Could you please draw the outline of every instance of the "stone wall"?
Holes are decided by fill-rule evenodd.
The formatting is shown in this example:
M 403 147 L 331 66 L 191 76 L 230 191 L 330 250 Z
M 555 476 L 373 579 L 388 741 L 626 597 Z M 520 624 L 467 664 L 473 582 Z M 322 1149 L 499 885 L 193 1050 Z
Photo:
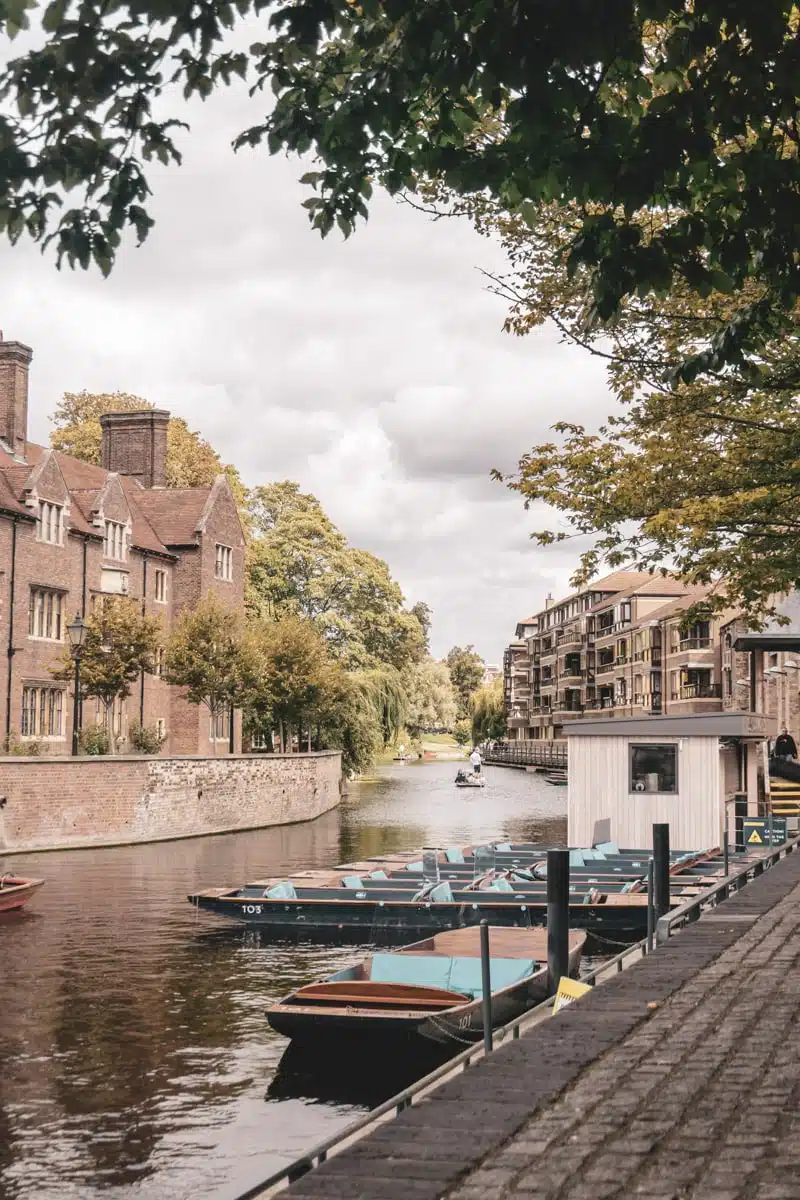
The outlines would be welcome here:
M 340 800 L 341 761 L 339 752 L 326 751 L 288 755 L 240 755 L 219 757 L 160 757 L 0 758 L 0 853 L 154 841 L 190 837 L 311 820 L 334 807 Z

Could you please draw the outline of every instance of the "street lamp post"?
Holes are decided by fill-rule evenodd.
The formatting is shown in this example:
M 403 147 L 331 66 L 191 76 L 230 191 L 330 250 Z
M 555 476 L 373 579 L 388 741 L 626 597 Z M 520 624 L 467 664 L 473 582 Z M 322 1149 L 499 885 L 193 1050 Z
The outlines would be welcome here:
M 67 624 L 66 628 L 75 665 L 74 684 L 74 704 L 72 746 L 72 755 L 76 757 L 79 753 L 80 695 L 80 662 L 88 629 L 80 614 L 77 613 L 73 621 Z

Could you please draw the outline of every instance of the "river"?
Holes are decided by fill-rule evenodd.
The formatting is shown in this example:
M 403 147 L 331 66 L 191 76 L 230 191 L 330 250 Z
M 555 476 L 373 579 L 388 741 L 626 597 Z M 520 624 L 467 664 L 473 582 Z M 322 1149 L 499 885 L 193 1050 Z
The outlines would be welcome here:
M 487 768 L 488 786 L 480 792 L 453 788 L 454 763 L 442 762 L 382 768 L 376 781 L 357 784 L 341 807 L 314 822 L 289 827 L 150 845 L 0 858 L 0 870 L 47 879 L 27 911 L 0 917 L 0 1198 L 8 1200 L 228 1200 L 411 1082 L 422 1069 L 411 1064 L 313 1062 L 286 1053 L 287 1042 L 268 1028 L 263 1013 L 267 1003 L 359 956 L 355 948 L 269 944 L 255 931 L 244 931 L 197 912 L 185 901 L 188 892 L 313 865 L 324 866 L 428 844 L 459 844 L 494 839 L 555 841 L 565 838 L 565 792 L 524 771 Z

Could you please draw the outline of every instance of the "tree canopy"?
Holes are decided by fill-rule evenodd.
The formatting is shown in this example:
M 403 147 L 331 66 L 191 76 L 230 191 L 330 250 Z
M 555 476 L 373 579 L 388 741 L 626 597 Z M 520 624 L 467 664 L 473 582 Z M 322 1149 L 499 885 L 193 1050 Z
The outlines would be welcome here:
M 110 270 L 126 228 L 142 240 L 153 222 L 147 210 L 149 164 L 181 161 L 175 138 L 184 121 L 182 98 L 209 95 L 236 75 L 249 78 L 260 113 L 235 144 L 317 155 L 319 169 L 303 177 L 317 191 L 305 202 L 313 225 L 325 235 L 337 222 L 346 236 L 367 213 L 374 181 L 395 193 L 437 176 L 461 194 L 488 194 L 525 217 L 551 201 L 576 201 L 579 221 L 567 255 L 570 267 L 587 269 L 586 323 L 610 319 L 625 296 L 670 291 L 679 280 L 695 291 L 722 279 L 735 290 L 755 278 L 765 291 L 759 301 L 704 347 L 717 363 L 736 355 L 737 347 L 792 308 L 800 290 L 798 250 L 797 8 L 787 0 L 574 0 L 570 6 L 502 0 L 257 0 L 211 0 L 194 8 L 168 0 L 52 0 L 40 11 L 46 38 L 8 63 L 1 74 L 3 165 L 0 181 L 0 219 L 12 242 L 24 233 L 54 245 L 70 263 Z M 255 13 L 263 20 L 264 36 L 247 50 L 231 49 L 229 30 Z M 39 7 L 36 0 L 6 0 L 1 24 L 12 37 Z M 634 216 L 642 207 L 665 215 L 657 228 L 645 232 Z M 276 98 L 272 107 L 259 97 L 269 84 Z
M 401 668 L 424 653 L 425 632 L 417 616 L 405 609 L 403 594 L 384 561 L 366 551 L 349 546 L 343 534 L 332 524 L 314 495 L 301 493 L 296 483 L 285 481 L 254 488 L 250 494 L 250 525 L 253 536 L 248 556 L 248 599 L 251 611 L 274 619 L 293 612 L 312 621 L 338 659 L 351 668 L 368 668 L 382 663 Z
M 479 688 L 473 695 L 471 699 L 472 720 L 471 725 L 472 740 L 474 744 L 500 739 L 505 736 L 507 727 L 504 701 L 503 680 L 499 678 Z
M 453 685 L 447 665 L 428 657 L 410 666 L 403 674 L 403 680 L 408 700 L 408 711 L 406 719 L 406 727 L 412 737 L 416 737 L 426 730 L 452 730 L 457 719 L 458 695 Z
M 155 406 L 145 399 L 125 392 L 93 393 L 84 390 L 77 393 L 65 393 L 57 406 L 52 418 L 55 428 L 51 436 L 51 444 L 55 449 L 99 466 L 101 459 L 102 432 L 100 415 L 110 412 L 151 409 Z M 223 462 L 213 447 L 182 418 L 171 417 L 168 425 L 166 470 L 167 486 L 181 488 L 211 485 L 219 474 L 225 473 L 240 503 L 244 497 L 244 487 L 236 468 Z
M 470 643 L 465 647 L 454 646 L 448 653 L 445 660 L 452 682 L 458 696 L 458 717 L 466 720 L 470 715 L 470 699 L 472 695 L 481 684 L 485 668 L 484 661 Z

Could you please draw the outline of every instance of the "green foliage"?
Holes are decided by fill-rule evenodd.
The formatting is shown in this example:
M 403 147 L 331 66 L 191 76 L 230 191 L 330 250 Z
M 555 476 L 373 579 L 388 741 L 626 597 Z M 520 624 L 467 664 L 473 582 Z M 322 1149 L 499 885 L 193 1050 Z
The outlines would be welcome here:
M 80 731 L 79 739 L 80 747 L 86 755 L 99 756 L 111 754 L 114 748 L 112 736 L 107 728 L 101 725 L 87 726 Z
M 80 661 L 80 689 L 82 699 L 97 698 L 104 707 L 106 727 L 110 729 L 110 714 L 115 700 L 129 697 L 132 685 L 143 673 L 152 671 L 154 656 L 163 636 L 159 619 L 142 613 L 138 602 L 131 597 L 101 597 L 86 622 L 87 628 Z M 70 683 L 74 677 L 74 658 L 66 647 L 51 673 L 54 679 Z
M 470 644 L 465 647 L 454 646 L 448 653 L 445 660 L 452 682 L 458 696 L 458 715 L 461 720 L 468 719 L 470 714 L 470 699 L 473 693 L 479 686 L 483 677 L 485 666 L 483 660 L 475 651 L 473 646 Z
M 367 213 L 374 181 L 394 193 L 439 175 L 462 196 L 486 194 L 527 219 L 556 198 L 581 205 L 567 257 L 570 270 L 587 270 L 586 324 L 610 319 L 625 296 L 668 293 L 679 280 L 699 294 L 721 285 L 736 291 L 755 278 L 765 288 L 762 302 L 697 347 L 713 366 L 735 359 L 742 345 L 791 309 L 800 289 L 797 256 L 797 8 L 781 0 L 696 0 L 690 5 L 643 0 L 635 6 L 576 0 L 569 6 L 521 4 L 516 0 L 406 0 L 402 3 L 342 0 L 239 0 L 235 6 L 220 0 L 189 8 L 162 0 L 55 0 L 40 7 L 32 0 L 7 0 L 0 22 L 10 37 L 29 26 L 29 12 L 39 7 L 46 37 L 6 63 L 0 81 L 3 152 L 0 222 L 13 244 L 23 235 L 54 244 L 59 260 L 108 273 L 127 230 L 143 241 L 153 221 L 147 210 L 151 164 L 180 163 L 177 134 L 185 128 L 183 99 L 208 96 L 237 76 L 249 78 L 256 95 L 270 86 L 276 99 L 235 144 L 317 155 L 317 168 L 302 177 L 313 192 L 305 202 L 312 225 L 324 236 L 336 225 L 346 237 Z M 264 40 L 244 50 L 230 48 L 231 28 L 258 15 L 266 25 Z M 670 217 L 647 239 L 633 214 L 644 207 Z
M 255 641 L 258 661 L 253 685 L 248 694 L 251 726 L 262 729 L 284 723 L 290 729 L 299 729 L 304 720 L 308 726 L 313 723 L 336 684 L 333 675 L 338 669 L 331 659 L 324 640 L 310 621 L 291 613 L 270 624 L 261 624 L 257 629 Z M 287 744 L 291 747 L 291 735 Z
M 412 737 L 418 737 L 424 730 L 437 729 L 451 730 L 456 725 L 458 696 L 452 683 L 447 665 L 427 657 L 418 663 L 414 663 L 403 672 L 403 682 L 406 692 L 408 708 L 406 727 Z
M 37 757 L 41 755 L 42 751 L 41 743 L 37 740 L 20 740 L 15 731 L 11 731 L 8 736 L 4 738 L 3 743 L 4 753 L 13 756 L 24 756 Z
M 477 745 L 486 741 L 498 740 L 504 737 L 507 730 L 504 704 L 503 679 L 498 679 L 478 689 L 471 698 L 472 717 L 471 722 L 471 734 L 472 742 Z
M 128 393 L 120 392 L 96 394 L 85 391 L 77 393 L 65 393 L 51 418 L 56 428 L 51 435 L 51 444 L 55 449 L 100 466 L 102 438 L 100 418 L 103 413 L 149 409 L 154 407 L 149 401 Z M 225 474 L 240 505 L 244 503 L 246 491 L 236 468 L 223 462 L 212 446 L 182 419 L 172 417 L 168 423 L 166 472 L 167 486 L 181 488 L 212 485 L 219 474 Z
M 370 553 L 348 546 L 345 538 L 331 522 L 314 496 L 300 493 L 297 483 L 285 481 L 256 488 L 250 493 L 249 509 L 252 538 L 248 553 L 248 605 L 252 613 L 274 619 L 293 613 L 312 621 L 337 659 L 351 669 L 367 669 L 384 663 L 399 669 L 421 655 L 425 635 L 418 617 L 404 609 L 402 591 L 392 579 L 387 564 Z
M 163 747 L 166 739 L 165 735 L 160 733 L 157 726 L 145 726 L 135 721 L 129 728 L 129 740 L 134 751 L 144 755 L 158 755 Z
M 454 730 L 454 736 L 457 743 L 462 746 L 469 745 L 472 739 L 471 722 L 466 719 L 460 719 L 456 724 Z
M 166 681 L 180 687 L 190 703 L 206 705 L 213 723 L 219 713 L 244 704 L 257 684 L 258 658 L 256 649 L 239 613 L 222 603 L 214 593 L 208 593 L 193 610 L 184 610 L 177 619 L 166 645 L 163 674 Z

